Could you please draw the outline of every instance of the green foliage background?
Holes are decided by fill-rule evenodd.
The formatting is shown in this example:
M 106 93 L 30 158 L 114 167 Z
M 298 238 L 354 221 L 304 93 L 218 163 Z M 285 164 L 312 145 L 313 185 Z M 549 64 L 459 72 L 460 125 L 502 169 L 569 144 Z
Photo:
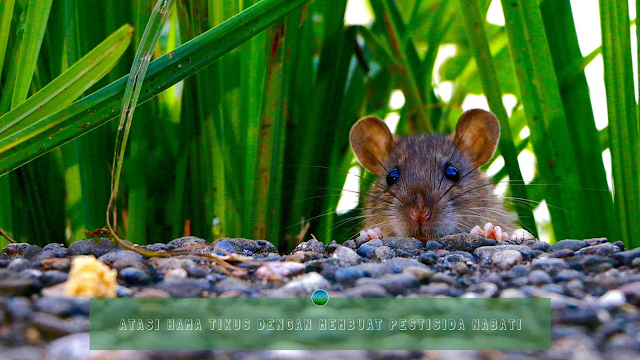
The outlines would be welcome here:
M 338 216 L 335 211 L 348 171 L 355 163 L 348 145 L 348 130 L 359 117 L 372 114 L 383 117 L 393 110 L 400 113 L 399 134 L 451 130 L 462 112 L 461 105 L 468 94 L 484 94 L 503 128 L 498 154 L 506 163 L 494 178 L 497 183 L 509 180 L 508 194 L 523 226 L 535 232 L 532 208 L 544 199 L 549 206 L 555 239 L 605 236 L 633 247 L 640 245 L 640 151 L 637 104 L 634 93 L 628 0 L 600 0 L 603 46 L 584 58 L 580 53 L 569 0 L 501 0 L 507 26 L 501 27 L 485 22 L 489 0 L 369 0 L 375 19 L 371 26 L 344 26 L 346 0 L 176 0 L 166 23 L 150 22 L 148 26 L 163 30 L 141 90 L 129 140 L 118 199 L 118 232 L 134 243 L 165 241 L 189 233 L 209 239 L 225 236 L 267 239 L 286 249 L 311 233 L 323 241 L 344 240 L 358 231 L 359 209 Z M 0 175 L 0 227 L 18 240 L 39 244 L 83 239 L 82 230 L 104 227 L 117 127 L 118 117 L 133 56 L 156 1 L 0 0 Z M 609 127 L 599 132 L 596 127 L 583 68 L 600 52 L 604 58 Z M 534 181 L 525 185 L 516 157 L 526 148 L 538 159 Z M 453 97 L 445 102 L 435 89 L 434 72 L 454 84 Z M 601 152 L 611 150 L 615 195 L 609 193 Z M 456 44 L 457 52 L 441 68 L 433 69 L 442 44 Z M 407 101 L 400 110 L 387 108 L 391 92 L 401 89 Z M 510 117 L 501 100 L 504 94 L 514 94 L 519 102 Z M 526 125 L 532 134 L 524 140 L 518 135 Z M 361 189 L 365 193 L 370 174 L 364 174 Z

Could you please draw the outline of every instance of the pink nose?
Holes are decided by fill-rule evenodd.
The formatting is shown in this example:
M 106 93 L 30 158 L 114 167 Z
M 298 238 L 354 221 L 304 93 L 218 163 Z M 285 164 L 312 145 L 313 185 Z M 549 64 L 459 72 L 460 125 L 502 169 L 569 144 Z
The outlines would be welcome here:
M 420 226 L 421 226 L 423 222 L 427 219 L 431 217 L 431 213 L 429 209 L 421 210 L 414 208 L 409 211 L 410 218 Z

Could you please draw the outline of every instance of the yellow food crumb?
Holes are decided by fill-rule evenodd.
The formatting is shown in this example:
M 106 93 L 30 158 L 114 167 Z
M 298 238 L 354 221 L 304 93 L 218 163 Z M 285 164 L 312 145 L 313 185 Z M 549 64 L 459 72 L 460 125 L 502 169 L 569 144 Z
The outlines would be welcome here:
M 116 297 L 117 279 L 117 271 L 111 268 L 95 258 L 93 255 L 86 256 L 77 256 L 73 258 L 70 272 L 66 287 L 66 294 L 70 296 L 80 296 L 102 298 L 112 298 Z

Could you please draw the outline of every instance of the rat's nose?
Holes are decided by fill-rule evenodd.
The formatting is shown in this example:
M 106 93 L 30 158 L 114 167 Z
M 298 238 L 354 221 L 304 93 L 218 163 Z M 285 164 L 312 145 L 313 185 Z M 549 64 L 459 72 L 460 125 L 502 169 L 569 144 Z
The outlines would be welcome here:
M 417 222 L 418 226 L 422 226 L 423 222 L 431 217 L 431 214 L 430 209 L 423 209 L 413 208 L 409 210 L 409 214 L 412 221 Z

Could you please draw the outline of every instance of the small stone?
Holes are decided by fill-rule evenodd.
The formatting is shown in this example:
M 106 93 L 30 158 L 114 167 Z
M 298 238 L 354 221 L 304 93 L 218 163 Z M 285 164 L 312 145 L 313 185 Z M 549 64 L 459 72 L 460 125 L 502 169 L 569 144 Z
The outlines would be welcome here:
M 133 285 L 142 284 L 148 282 L 149 278 L 148 274 L 143 270 L 133 267 L 128 267 L 123 269 L 118 272 L 118 278 L 128 283 Z
M 498 297 L 501 298 L 525 298 L 527 297 L 525 293 L 518 289 L 510 288 L 502 291 Z
M 355 241 L 353 240 L 347 240 L 341 245 L 352 249 L 356 249 L 357 247 L 357 245 Z
M 29 266 L 30 262 L 27 260 L 23 258 L 18 258 L 11 260 L 11 261 L 7 267 L 9 269 L 18 272 L 29 268 Z
M 382 239 L 382 243 L 392 249 L 398 252 L 403 250 L 411 256 L 418 256 L 423 249 L 424 251 L 424 244 L 422 241 L 412 238 L 392 237 Z
M 637 258 L 636 258 L 632 260 L 630 265 L 634 268 L 640 268 L 640 257 L 639 257 Z
M 545 252 L 547 252 L 550 248 L 551 247 L 549 243 L 543 241 L 533 240 L 528 240 L 530 241 L 526 241 L 522 244 L 532 249 L 533 250 L 539 250 Z
M 389 269 L 392 273 L 402 273 L 407 267 L 412 266 L 417 266 L 422 267 L 426 266 L 416 260 L 407 258 L 401 258 L 397 257 L 388 260 L 382 263 L 381 264 Z
M 302 272 L 306 269 L 305 265 L 301 263 L 289 261 L 283 262 L 270 262 L 266 263 L 259 267 L 256 273 L 257 277 L 263 280 L 271 281 L 276 280 L 280 280 L 285 277 L 290 277 L 298 274 Z
M 604 243 L 608 243 L 608 239 L 606 238 L 590 238 L 592 239 L 588 239 L 582 240 L 588 245 L 586 246 L 591 246 Z
M 167 248 L 171 249 L 196 246 L 209 245 L 209 243 L 207 240 L 193 236 L 188 236 L 184 237 L 178 238 L 167 243 Z
M 403 272 L 404 273 L 410 274 L 412 275 L 420 281 L 426 281 L 430 279 L 431 279 L 434 274 L 434 272 L 428 268 L 415 266 L 410 266 L 406 268 L 405 268 Z
M 431 281 L 433 283 L 444 283 L 455 287 L 459 284 L 458 283 L 455 278 L 447 274 L 443 273 L 436 273 L 432 276 Z
M 188 276 L 192 278 L 204 278 L 211 273 L 210 269 L 206 267 L 195 266 L 188 269 L 187 270 Z
M 186 270 L 197 265 L 193 260 L 187 258 L 171 257 L 166 258 L 154 258 L 149 260 L 150 263 L 155 266 L 157 271 L 162 274 L 163 274 L 172 269 L 177 268 L 181 268 Z
M 359 255 L 352 249 L 345 246 L 341 246 L 333 252 L 332 257 L 335 258 L 340 266 L 351 266 L 360 263 L 361 259 Z
M 535 270 L 530 273 L 529 278 L 529 283 L 536 286 L 539 286 L 551 283 L 552 279 L 550 275 L 544 271 L 540 270 Z
M 607 256 L 611 256 L 616 253 L 620 252 L 620 249 L 616 245 L 606 242 L 608 243 L 604 243 L 585 247 L 575 252 L 578 255 L 594 255 Z
M 468 288 L 468 291 L 477 294 L 481 298 L 491 298 L 497 296 L 499 290 L 497 285 L 493 283 L 487 282 L 482 283 L 473 285 Z
M 626 296 L 630 303 L 635 303 L 636 305 L 640 305 L 640 281 L 628 283 L 616 288 Z
M 45 349 L 46 358 L 52 360 L 86 360 L 91 357 L 89 332 L 67 335 L 51 342 Z
M 209 291 L 209 281 L 202 279 L 195 279 L 185 278 L 180 280 L 165 280 L 156 285 L 156 288 L 165 291 L 175 298 L 190 298 L 201 297 L 205 291 Z
M 40 282 L 36 279 L 32 278 L 20 278 L 14 277 L 12 278 L 0 278 L 0 296 L 26 296 L 36 292 L 40 290 L 41 286 Z
M 631 264 L 634 259 L 639 258 L 640 258 L 640 247 L 639 247 L 632 250 L 630 250 L 619 252 L 613 255 L 613 257 L 620 261 L 622 264 L 627 265 Z
M 427 295 L 431 297 L 442 296 L 454 297 L 458 297 L 462 295 L 462 291 L 456 288 L 445 283 L 433 283 L 433 282 L 429 284 L 420 288 L 421 292 L 423 292 Z
M 549 256 L 553 258 L 562 258 L 573 257 L 575 254 L 576 253 L 572 250 L 568 248 L 564 248 L 556 251 L 550 254 Z
M 64 272 L 55 270 L 44 271 L 40 279 L 40 280 L 45 287 L 46 287 L 62 283 L 68 280 L 68 274 Z
M 235 249 L 234 248 L 228 240 L 224 239 L 219 241 L 215 244 L 214 251 L 214 253 L 218 255 L 222 255 L 222 256 L 231 254 L 236 253 Z
M 229 277 L 219 281 L 215 284 L 213 290 L 218 293 L 220 293 L 233 290 L 242 291 L 249 293 L 251 292 L 250 284 L 246 281 L 237 278 Z
M 64 272 L 69 272 L 71 267 L 71 260 L 67 258 L 53 258 L 49 259 L 46 259 L 41 262 L 43 270 L 56 270 Z
M 368 246 L 366 242 L 365 244 L 359 247 L 356 251 L 357 254 L 364 258 L 370 259 L 374 259 L 375 257 L 375 252 L 376 248 L 369 246 Z
M 492 255 L 492 263 L 497 267 L 502 270 L 507 270 L 517 263 L 522 261 L 523 257 L 521 253 L 516 250 L 509 249 L 497 252 Z
M 114 251 L 104 254 L 97 259 L 108 265 L 113 267 L 114 262 L 118 261 L 122 261 L 139 262 L 144 258 L 139 254 L 133 251 L 127 250 L 118 250 Z
M 515 250 L 519 252 L 522 256 L 523 260 L 527 261 L 531 260 L 533 256 L 531 248 L 521 245 L 497 245 L 495 246 L 485 246 L 477 248 L 474 252 L 474 255 L 478 256 L 482 260 L 488 260 L 492 259 L 493 255 L 496 253 L 507 250 Z
M 532 261 L 532 269 L 542 270 L 553 275 L 562 270 L 568 268 L 567 262 L 562 259 L 552 258 L 537 258 Z
M 26 249 L 33 245 L 26 243 L 10 243 L 3 248 L 2 254 L 9 257 L 19 256 L 23 254 Z
M 425 244 L 425 249 L 428 250 L 439 250 L 444 249 L 444 245 L 436 241 L 430 240 Z
M 61 297 L 59 298 L 39 298 L 34 300 L 34 309 L 37 311 L 57 316 L 58 317 L 67 317 L 75 315 L 89 316 L 90 303 L 89 298 L 65 297 Z
M 433 265 L 437 263 L 438 263 L 439 259 L 438 255 L 431 251 L 429 251 L 420 255 L 418 259 L 420 262 L 426 265 Z
M 135 298 L 171 298 L 171 295 L 167 292 L 159 289 L 151 288 L 145 288 L 132 296 Z
M 301 293 L 310 294 L 314 291 L 318 289 L 326 289 L 330 287 L 330 283 L 323 277 L 319 273 L 315 272 L 311 272 L 305 274 L 294 280 L 288 283 L 283 287 L 286 289 L 291 290 L 297 293 Z
M 521 240 L 523 241 L 534 240 L 535 238 L 530 232 L 526 230 L 521 228 L 514 231 L 510 237 L 511 240 Z
M 166 271 L 165 276 L 165 281 L 170 280 L 180 280 L 185 279 L 189 276 L 188 275 L 187 271 L 183 268 L 173 268 Z
M 364 234 L 365 235 L 359 235 L 355 240 L 356 247 L 359 247 L 368 242 L 371 240 L 372 240 L 368 235 Z
M 613 243 L 613 245 L 617 246 L 620 251 L 625 251 L 627 250 L 624 243 L 621 241 L 617 241 Z
M 495 246 L 498 242 L 495 240 L 485 238 L 477 235 L 467 234 L 455 234 L 441 238 L 440 241 L 448 250 L 457 250 L 472 253 L 476 251 L 476 249 L 483 247 Z
M 597 310 L 593 307 L 578 307 L 574 308 L 570 307 L 554 315 L 554 322 L 562 323 L 571 325 L 592 326 L 597 326 L 600 322 Z
M 400 274 L 392 274 L 379 278 L 361 278 L 356 281 L 356 285 L 360 286 L 368 284 L 379 285 L 391 294 L 394 295 L 398 295 L 403 293 L 412 288 L 419 286 L 419 282 L 417 278 L 411 274 L 405 273 Z
M 569 269 L 564 269 L 559 272 L 554 278 L 555 283 L 556 282 L 561 282 L 575 280 L 575 279 L 580 280 L 584 279 L 584 275 L 580 272 L 575 270 Z
M 325 251 L 325 247 L 322 243 L 315 239 L 312 239 L 305 242 L 303 242 L 297 245 L 292 252 L 303 251 L 312 251 L 318 253 L 324 253 Z
M 119 284 L 116 289 L 116 297 L 121 298 L 125 298 L 132 297 L 134 293 L 134 290 L 131 289 L 124 286 L 120 286 Z
M 577 251 L 582 248 L 588 246 L 586 245 L 588 244 L 581 240 L 573 240 L 570 239 L 566 240 L 562 240 L 558 242 L 557 242 L 550 247 L 550 251 L 556 251 L 558 250 L 567 248 L 573 250 L 573 251 Z
M 94 239 L 83 240 L 72 243 L 68 248 L 69 256 L 84 255 L 93 255 L 97 258 L 109 252 L 118 250 L 118 247 L 112 244 L 111 240 L 105 238 L 101 238 L 99 243 Z
M 335 279 L 337 283 L 344 284 L 348 286 L 353 286 L 356 282 L 359 279 L 366 276 L 364 271 L 355 267 L 348 267 L 346 268 L 342 268 L 336 271 L 335 275 Z
M 598 298 L 597 303 L 602 307 L 606 309 L 611 309 L 622 306 L 622 305 L 626 304 L 626 296 L 622 291 L 618 290 L 610 290 Z
M 385 260 L 393 258 L 395 255 L 395 251 L 393 250 L 389 247 L 385 246 L 380 246 L 382 247 L 375 248 L 374 257 L 377 260 Z
M 363 284 L 365 285 L 358 286 L 344 290 L 340 295 L 346 298 L 387 298 L 392 296 L 381 286 L 374 284 Z
M 469 269 L 467 265 L 463 262 L 456 262 L 453 267 L 453 271 L 460 275 L 464 275 L 469 273 Z

